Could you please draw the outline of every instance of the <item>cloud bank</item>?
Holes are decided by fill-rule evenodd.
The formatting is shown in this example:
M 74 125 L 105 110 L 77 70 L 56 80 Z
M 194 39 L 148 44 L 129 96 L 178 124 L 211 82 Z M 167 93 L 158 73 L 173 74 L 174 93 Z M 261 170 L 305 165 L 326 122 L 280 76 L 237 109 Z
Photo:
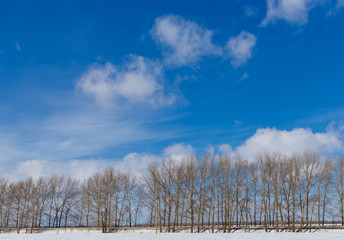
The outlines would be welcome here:
M 141 176 L 141 174 L 145 172 L 149 165 L 155 162 L 161 162 L 163 159 L 172 158 L 177 161 L 180 162 L 188 156 L 195 154 L 195 150 L 192 146 L 181 143 L 173 144 L 165 148 L 160 155 L 156 155 L 148 153 L 138 153 L 134 152 L 128 154 L 121 159 L 113 160 L 115 159 L 100 159 L 78 160 L 73 160 L 60 162 L 36 159 L 19 162 L 15 167 L 8 172 L 4 174 L 4 176 L 12 179 L 22 179 L 28 177 L 38 178 L 42 176 L 44 177 L 54 175 L 60 175 L 68 177 L 72 177 L 81 180 L 85 179 L 94 173 L 101 170 L 105 167 L 112 166 L 120 171 L 129 172 L 137 176 Z
M 344 147 L 343 136 L 344 126 L 341 125 L 336 128 L 331 125 L 323 132 L 315 132 L 307 128 L 296 128 L 292 130 L 279 130 L 275 128 L 263 128 L 257 129 L 255 133 L 236 148 L 232 148 L 229 144 L 223 144 L 218 147 L 218 153 L 222 154 L 234 159 L 239 156 L 253 162 L 258 154 L 278 152 L 289 156 L 295 153 L 316 152 L 323 157 L 333 156 L 339 153 L 344 154 L 343 147 Z M 196 150 L 190 145 L 183 143 L 177 143 L 169 146 L 162 150 L 161 154 L 140 153 L 134 152 L 128 154 L 121 159 L 117 160 L 105 159 L 73 160 L 65 162 L 52 162 L 44 160 L 31 160 L 20 162 L 14 170 L 13 168 L 7 176 L 14 178 L 30 176 L 36 177 L 41 176 L 48 176 L 52 174 L 58 174 L 83 179 L 106 166 L 112 166 L 122 171 L 130 172 L 139 176 L 146 170 L 149 165 L 155 162 L 159 162 L 170 157 L 179 162 L 191 155 L 197 155 Z

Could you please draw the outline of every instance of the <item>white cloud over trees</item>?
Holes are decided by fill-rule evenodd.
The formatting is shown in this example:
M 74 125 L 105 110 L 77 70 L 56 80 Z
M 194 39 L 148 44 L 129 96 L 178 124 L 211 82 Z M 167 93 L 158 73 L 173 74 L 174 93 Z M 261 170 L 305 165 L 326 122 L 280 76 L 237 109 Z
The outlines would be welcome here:
M 254 160 L 257 154 L 263 154 L 266 152 L 279 152 L 288 155 L 292 155 L 293 153 L 316 152 L 323 156 L 330 156 L 335 153 L 342 152 L 344 144 L 342 138 L 341 130 L 329 127 L 325 132 L 314 132 L 310 129 L 306 128 L 296 128 L 292 130 L 279 130 L 275 128 L 261 128 L 256 131 L 254 135 L 250 137 L 242 144 L 235 148 L 235 154 L 250 160 Z
M 226 155 L 232 159 L 239 157 L 253 162 L 258 154 L 271 153 L 280 153 L 287 156 L 294 154 L 301 154 L 305 152 L 316 152 L 322 157 L 330 157 L 344 152 L 343 131 L 344 127 L 341 125 L 336 128 L 330 125 L 324 132 L 315 132 L 308 128 L 296 128 L 292 130 L 279 130 L 275 128 L 263 128 L 257 129 L 255 133 L 241 144 L 234 148 L 228 144 L 221 144 L 218 148 L 218 152 L 214 154 Z M 53 162 L 46 160 L 30 160 L 19 162 L 16 169 L 9 171 L 6 176 L 14 178 L 30 176 L 36 177 L 41 176 L 48 176 L 55 173 L 67 176 L 72 176 L 81 179 L 90 175 L 106 166 L 112 166 L 119 170 L 126 171 L 139 175 L 147 169 L 149 165 L 155 162 L 160 162 L 164 159 L 171 158 L 178 162 L 182 161 L 191 155 L 196 156 L 197 152 L 191 144 L 179 143 L 175 143 L 164 148 L 160 154 L 142 153 L 133 152 L 128 154 L 121 159 L 114 160 L 106 159 L 73 160 L 61 162 Z

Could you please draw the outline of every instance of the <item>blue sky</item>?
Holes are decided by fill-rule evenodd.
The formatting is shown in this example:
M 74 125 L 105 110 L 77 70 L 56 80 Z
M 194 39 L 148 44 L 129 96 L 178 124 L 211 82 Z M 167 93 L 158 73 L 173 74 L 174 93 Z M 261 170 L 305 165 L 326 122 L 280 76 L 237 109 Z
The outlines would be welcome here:
M 332 156 L 343 153 L 344 81 L 343 63 L 344 47 L 344 0 L 272 0 L 250 1 L 241 0 L 220 1 L 54 1 L 11 1 L 0 3 L 0 160 L 4 173 L 37 175 L 48 172 L 80 169 L 80 174 L 111 164 L 127 170 L 137 169 L 155 160 L 170 156 L 179 157 L 192 152 L 200 156 L 211 149 L 235 157 L 240 155 L 251 160 L 257 153 L 269 150 L 285 152 L 318 151 L 321 155 Z

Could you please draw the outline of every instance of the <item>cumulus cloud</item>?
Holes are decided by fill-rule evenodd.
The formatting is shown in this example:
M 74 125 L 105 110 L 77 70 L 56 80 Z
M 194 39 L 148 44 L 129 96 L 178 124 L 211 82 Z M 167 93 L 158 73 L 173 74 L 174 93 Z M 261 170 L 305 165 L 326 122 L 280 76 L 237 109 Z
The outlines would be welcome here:
M 313 151 L 317 152 L 321 155 L 331 154 L 342 150 L 344 145 L 339 132 L 332 128 L 328 128 L 326 132 L 314 132 L 310 129 L 304 128 L 296 128 L 290 131 L 284 130 L 278 130 L 275 128 L 262 128 L 257 130 L 254 135 L 246 140 L 242 145 L 238 146 L 235 150 L 236 153 L 245 158 L 251 160 L 255 159 L 256 155 L 268 152 L 280 152 L 289 155 L 294 153 L 313 152 Z
M 318 0 L 267 0 L 267 12 L 265 18 L 261 24 L 264 26 L 268 24 L 277 20 L 285 20 L 285 21 L 293 24 L 297 24 L 301 25 L 307 23 L 308 19 L 308 14 L 309 10 L 316 6 L 320 1 Z
M 238 68 L 240 66 L 244 64 L 251 58 L 252 58 L 252 51 L 256 44 L 256 40 L 257 40 L 256 36 L 250 33 L 243 31 L 238 35 L 238 36 L 230 38 L 225 48 L 226 50 L 226 57 L 230 57 L 231 59 L 231 63 L 234 68 Z
M 163 150 L 163 157 L 166 158 L 172 158 L 175 160 L 180 162 L 188 156 L 193 155 L 195 154 L 195 150 L 191 145 L 187 145 L 182 143 L 177 143 L 179 144 L 174 144 L 168 147 Z
M 187 20 L 179 16 L 173 15 L 168 15 L 157 18 L 151 32 L 152 38 L 162 47 L 165 64 L 176 67 L 192 65 L 199 61 L 201 58 L 210 55 L 217 55 L 221 54 L 221 48 L 217 47 L 212 41 L 213 31 L 207 29 L 197 24 L 196 22 Z
M 124 100 L 131 104 L 142 104 L 154 107 L 170 105 L 176 102 L 178 97 L 178 94 L 170 90 L 164 78 L 162 66 L 157 62 L 145 58 L 141 56 L 129 55 L 128 61 L 123 66 L 117 67 L 110 63 L 106 63 L 105 65 L 95 64 L 85 73 L 81 77 L 78 82 L 77 86 L 86 94 L 93 96 L 99 105 L 106 107 L 112 106 L 117 102 Z
M 220 154 L 224 155 L 230 158 L 230 159 L 234 159 L 236 157 L 236 153 L 235 152 L 229 144 L 223 144 L 219 146 L 219 150 Z
M 145 153 L 131 153 L 127 155 L 120 161 L 115 163 L 115 167 L 121 170 L 126 172 L 130 172 L 136 175 L 140 175 L 142 173 L 147 169 L 149 165 L 155 162 L 157 162 L 161 160 L 161 156 Z
M 156 162 L 160 162 L 164 159 L 171 158 L 178 162 L 183 161 L 186 157 L 191 155 L 195 155 L 195 149 L 190 145 L 182 143 L 178 143 L 169 146 L 163 149 L 162 154 L 138 153 L 134 152 L 129 154 L 119 161 L 113 162 L 113 166 L 116 168 L 126 172 L 130 172 L 138 176 L 139 176 L 147 170 L 149 165 Z

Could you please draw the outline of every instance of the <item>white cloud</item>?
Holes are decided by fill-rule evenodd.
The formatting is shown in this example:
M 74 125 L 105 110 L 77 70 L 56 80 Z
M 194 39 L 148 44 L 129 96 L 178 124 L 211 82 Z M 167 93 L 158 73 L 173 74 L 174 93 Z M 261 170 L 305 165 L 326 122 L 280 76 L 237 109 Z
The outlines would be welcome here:
M 254 16 L 258 13 L 258 9 L 249 7 L 248 6 L 244 6 L 244 12 L 246 16 L 250 17 Z
M 247 72 L 245 73 L 244 73 L 238 81 L 241 82 L 248 78 L 249 78 L 249 74 Z
M 40 177 L 48 177 L 54 175 L 69 177 L 81 180 L 84 180 L 96 172 L 101 171 L 106 167 L 112 167 L 123 172 L 128 172 L 138 176 L 145 172 L 150 164 L 161 161 L 162 157 L 157 155 L 142 153 L 131 153 L 119 160 L 100 159 L 78 160 L 72 160 L 61 162 L 42 160 L 37 159 L 33 160 L 22 161 L 10 168 L 8 172 L 3 172 L 2 176 L 15 180 L 24 179 L 28 177 L 32 177 L 36 179 Z
M 161 160 L 161 157 L 156 155 L 144 153 L 131 153 L 127 155 L 120 161 L 115 163 L 115 167 L 121 170 L 126 172 L 130 172 L 134 174 L 139 175 L 145 171 L 151 163 L 157 162 Z
M 196 22 L 187 20 L 179 16 L 173 15 L 168 15 L 157 18 L 151 32 L 153 39 L 162 46 L 163 54 L 165 60 L 165 64 L 175 67 L 192 65 L 199 61 L 202 57 L 210 55 L 218 55 L 222 53 L 221 48 L 214 45 L 212 41 L 213 31 L 207 29 L 197 24 Z
M 314 132 L 310 129 L 304 128 L 296 128 L 290 131 L 284 130 L 278 130 L 275 128 L 262 128 L 257 130 L 254 135 L 246 140 L 242 145 L 238 146 L 235 150 L 236 153 L 245 158 L 251 160 L 255 159 L 257 154 L 262 154 L 266 152 L 280 152 L 287 155 L 290 155 L 294 153 L 312 152 L 316 152 L 322 155 L 330 154 L 341 151 L 344 145 L 339 132 L 334 129 L 328 128 L 326 132 Z
M 61 176 L 70 177 L 81 180 L 85 179 L 90 176 L 97 171 L 102 170 L 106 166 L 110 164 L 103 161 L 91 160 L 73 160 L 65 162 L 55 162 L 43 160 L 35 159 L 34 160 L 30 160 L 19 162 L 16 168 L 12 171 L 8 173 L 4 173 L 4 176 L 14 180 L 23 179 L 28 177 L 32 177 L 36 179 L 40 177 L 48 177 L 53 175 L 57 175 Z
M 96 98 L 97 103 L 104 107 L 108 107 L 113 105 L 122 100 L 124 100 L 131 104 L 142 104 L 154 107 L 170 105 L 177 101 L 178 96 L 179 95 L 169 89 L 163 75 L 163 69 L 159 63 L 145 58 L 141 56 L 129 55 L 128 61 L 120 67 L 117 67 L 110 63 L 106 63 L 105 65 L 94 64 L 88 71 L 81 76 L 77 85 L 83 92 Z
M 195 154 L 195 149 L 190 145 L 185 144 L 181 143 L 177 143 L 169 146 L 164 149 L 163 150 L 161 155 L 157 155 L 146 153 L 138 153 L 134 152 L 127 155 L 121 160 L 113 163 L 113 166 L 120 170 L 133 173 L 139 176 L 147 170 L 149 165 L 156 162 L 160 162 L 164 159 L 171 158 L 175 161 L 179 162 L 183 161 L 187 157 Z
M 243 143 L 234 149 L 228 144 L 223 144 L 218 147 L 218 152 L 229 157 L 230 159 L 234 159 L 239 156 L 250 161 L 255 160 L 257 154 L 271 153 L 278 152 L 289 156 L 295 153 L 316 152 L 323 156 L 330 156 L 337 153 L 343 153 L 344 144 L 342 138 L 344 130 L 344 126 L 340 125 L 335 128 L 333 124 L 328 126 L 325 132 L 314 132 L 310 129 L 306 128 L 296 128 L 290 131 L 273 128 L 259 128 L 254 135 L 250 137 Z M 155 162 L 160 162 L 164 159 L 171 158 L 179 162 L 191 155 L 196 155 L 195 149 L 190 145 L 182 143 L 177 143 L 164 148 L 161 154 L 138 153 L 134 152 L 129 154 L 118 160 L 104 159 L 76 160 L 72 160 L 60 162 L 45 160 L 32 160 L 22 161 L 17 164 L 12 165 L 12 169 L 1 170 L 3 176 L 15 179 L 31 176 L 36 178 L 40 176 L 49 176 L 55 174 L 73 177 L 79 179 L 84 179 L 107 166 L 112 166 L 124 172 L 130 172 L 138 176 L 145 172 L 148 166 Z M 214 152 L 213 147 L 209 150 Z M 219 155 L 214 154 L 218 158 Z
M 242 125 L 242 122 L 238 120 L 234 120 L 234 126 L 238 127 Z
M 1 173 L 6 177 L 13 179 L 22 179 L 30 176 L 37 179 L 42 176 L 45 177 L 55 175 L 59 175 L 69 177 L 71 177 L 82 180 L 90 176 L 97 171 L 99 171 L 106 167 L 111 166 L 124 172 L 129 172 L 139 176 L 147 170 L 149 165 L 155 162 L 160 162 L 164 159 L 171 157 L 176 161 L 180 162 L 188 156 L 195 154 L 195 151 L 191 145 L 186 145 L 182 143 L 174 144 L 166 148 L 162 151 L 162 155 L 157 155 L 146 153 L 138 153 L 134 152 L 129 154 L 118 160 L 105 159 L 73 160 L 65 161 L 61 162 L 35 159 L 31 160 L 21 161 L 14 165 L 6 172 Z
M 308 14 L 309 10 L 317 5 L 321 1 L 317 0 L 267 0 L 267 11 L 266 16 L 261 25 L 265 26 L 269 23 L 274 22 L 277 20 L 285 20 L 285 21 L 293 24 L 297 24 L 301 25 L 307 23 L 308 19 Z
M 234 159 L 236 157 L 236 153 L 235 152 L 229 144 L 223 144 L 219 146 L 219 150 L 220 154 L 224 155 L 230 158 L 230 159 Z
M 30 160 L 22 162 L 19 163 L 17 168 L 11 177 L 14 178 L 23 178 L 32 177 L 36 179 L 48 173 L 51 173 L 52 169 L 52 166 L 49 166 L 46 161 L 38 160 Z
M 155 129 L 155 126 L 169 121 L 175 117 L 167 118 L 162 118 L 162 114 L 149 111 L 142 111 L 135 109 L 131 111 L 119 108 L 112 111 L 104 111 L 96 107 L 87 107 L 83 106 L 77 108 L 73 107 L 68 110 L 56 112 L 50 116 L 36 118 L 35 121 L 30 121 L 25 118 L 25 122 L 4 126 L 0 126 L 0 164 L 3 166 L 0 172 L 6 172 L 7 168 L 14 168 L 21 162 L 36 159 L 44 160 L 50 162 L 67 162 L 73 159 L 88 159 L 98 157 L 102 158 L 105 153 L 122 151 L 122 147 L 129 144 L 134 147 L 140 145 L 144 142 L 166 140 L 180 136 L 182 130 L 177 128 L 169 129 Z
M 16 47 L 17 51 L 21 51 L 21 48 L 18 41 L 16 43 Z
M 106 112 L 96 109 L 88 109 L 85 112 L 76 110 L 74 113 L 64 113 L 51 116 L 40 123 L 31 125 L 32 130 L 26 130 L 29 126 L 25 127 L 27 137 L 19 139 L 15 142 L 17 148 L 24 149 L 29 153 L 25 158 L 29 158 L 49 159 L 53 158 L 66 160 L 82 158 L 86 156 L 97 154 L 107 149 L 117 147 L 123 144 L 129 143 L 133 144 L 138 141 L 147 140 L 157 137 L 147 126 L 142 126 L 141 122 L 147 117 L 143 113 L 140 120 L 135 119 L 133 113 L 128 113 L 123 110 L 117 111 Z M 30 137 L 36 140 L 30 142 Z
M 328 16 L 335 16 L 341 11 L 344 6 L 344 0 L 337 0 L 334 5 L 327 13 Z
M 0 153 L 1 151 L 0 158 L 0 163 L 3 163 L 9 160 L 17 159 L 22 157 L 26 155 L 27 153 L 23 148 L 15 147 L 17 140 L 17 139 L 13 134 L 7 133 L 4 127 L 0 127 Z
M 344 7 L 344 0 L 337 0 L 336 6 L 337 8 L 341 8 Z
M 191 145 L 187 145 L 182 143 L 177 143 L 179 144 L 174 144 L 168 147 L 163 150 L 163 157 L 166 158 L 171 158 L 179 162 L 186 158 L 188 156 L 193 155 L 195 154 L 195 150 Z
M 256 36 L 250 33 L 243 31 L 238 35 L 238 36 L 230 38 L 225 48 L 227 52 L 226 55 L 231 58 L 231 63 L 234 68 L 238 68 L 240 66 L 244 64 L 251 58 L 252 58 L 252 51 L 256 44 L 256 40 L 257 40 Z

